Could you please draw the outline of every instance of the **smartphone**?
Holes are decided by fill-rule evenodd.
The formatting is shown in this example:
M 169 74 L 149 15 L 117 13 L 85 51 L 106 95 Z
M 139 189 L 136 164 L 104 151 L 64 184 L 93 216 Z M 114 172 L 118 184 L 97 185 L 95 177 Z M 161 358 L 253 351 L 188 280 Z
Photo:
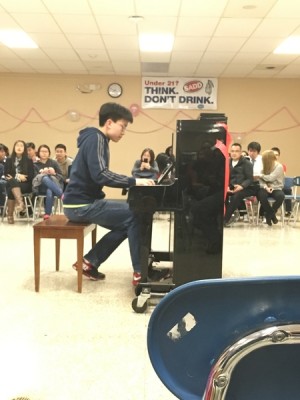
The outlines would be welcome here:
M 148 163 L 149 159 L 148 161 L 148 158 L 144 158 L 143 161 L 143 162 Z

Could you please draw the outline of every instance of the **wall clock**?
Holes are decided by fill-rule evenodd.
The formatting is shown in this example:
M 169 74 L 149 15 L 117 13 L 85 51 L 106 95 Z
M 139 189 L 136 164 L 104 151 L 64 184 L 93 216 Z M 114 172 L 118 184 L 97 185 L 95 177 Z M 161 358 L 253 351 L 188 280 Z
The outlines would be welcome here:
M 109 96 L 114 97 L 112 98 L 117 98 L 121 96 L 123 91 L 122 86 L 118 83 L 111 83 L 108 87 L 108 92 Z

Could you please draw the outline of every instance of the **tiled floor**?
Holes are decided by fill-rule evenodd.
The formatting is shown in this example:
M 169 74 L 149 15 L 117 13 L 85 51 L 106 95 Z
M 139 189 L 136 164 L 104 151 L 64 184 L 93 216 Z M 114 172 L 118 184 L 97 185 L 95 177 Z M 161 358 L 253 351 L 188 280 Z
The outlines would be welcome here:
M 32 400 L 167 400 L 175 398 L 156 377 L 149 360 L 146 343 L 147 325 L 153 306 L 148 307 L 146 314 L 137 314 L 132 310 L 131 303 L 135 295 L 131 285 L 131 269 L 127 242 L 123 243 L 102 269 L 107 275 L 106 282 L 94 282 L 84 279 L 83 294 L 76 293 L 76 275 L 71 266 L 75 259 L 75 241 L 63 241 L 61 248 L 61 272 L 54 272 L 54 242 L 46 239 L 42 241 L 41 293 L 34 293 L 33 268 L 33 230 L 31 224 L 22 221 L 10 226 L 5 222 L 0 225 L 2 274 L 1 278 L 0 317 L 1 322 L 0 339 L 0 363 L 1 371 L 0 400 L 9 400 L 21 396 Z M 224 277 L 267 275 L 298 274 L 298 257 L 300 225 L 268 228 L 265 224 L 255 228 L 240 222 L 233 227 L 225 229 L 223 267 Z M 155 220 L 156 246 L 167 246 L 166 233 L 169 225 L 165 220 Z M 88 250 L 89 239 L 84 243 Z

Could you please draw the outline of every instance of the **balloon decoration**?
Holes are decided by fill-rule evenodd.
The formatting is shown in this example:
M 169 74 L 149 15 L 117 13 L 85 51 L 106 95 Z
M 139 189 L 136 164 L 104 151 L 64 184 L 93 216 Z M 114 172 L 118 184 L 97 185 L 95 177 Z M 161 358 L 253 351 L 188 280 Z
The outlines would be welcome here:
M 69 110 L 67 114 L 69 119 L 71 120 L 69 121 L 76 122 L 80 119 L 80 114 L 75 110 Z
M 140 112 L 140 106 L 137 104 L 131 104 L 129 108 L 131 112 L 134 117 L 138 116 Z

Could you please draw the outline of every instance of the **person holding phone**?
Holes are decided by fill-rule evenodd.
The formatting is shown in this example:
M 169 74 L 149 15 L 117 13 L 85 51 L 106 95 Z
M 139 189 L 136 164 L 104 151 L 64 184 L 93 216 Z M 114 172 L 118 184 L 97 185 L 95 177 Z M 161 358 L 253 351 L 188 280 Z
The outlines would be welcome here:
M 132 171 L 132 176 L 136 178 L 140 178 L 157 179 L 159 174 L 159 168 L 157 163 L 155 160 L 155 155 L 153 150 L 149 148 L 147 148 L 142 151 L 140 159 L 135 161 Z

